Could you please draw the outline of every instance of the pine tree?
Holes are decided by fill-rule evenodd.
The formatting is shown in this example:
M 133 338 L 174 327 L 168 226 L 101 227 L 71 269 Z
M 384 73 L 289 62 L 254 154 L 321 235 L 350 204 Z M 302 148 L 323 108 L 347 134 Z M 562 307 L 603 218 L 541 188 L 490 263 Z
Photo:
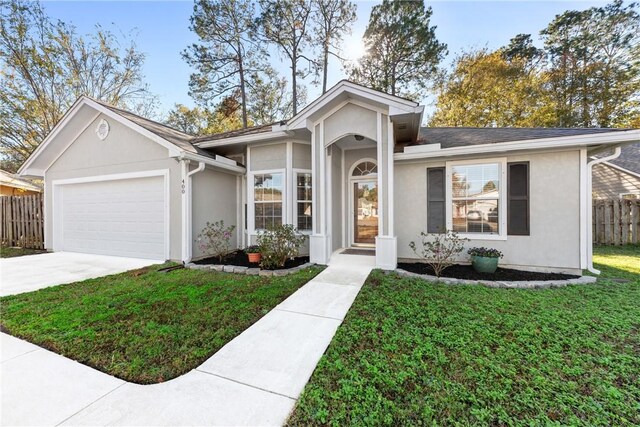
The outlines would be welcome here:
M 264 53 L 255 35 L 254 18 L 255 9 L 252 0 L 196 0 L 191 18 L 191 29 L 200 37 L 200 43 L 194 44 L 183 52 L 184 59 L 197 70 L 190 78 L 190 94 L 201 106 L 210 107 L 216 104 L 221 97 L 238 92 L 241 106 L 242 126 L 248 127 L 247 98 L 247 77 L 261 69 Z
M 436 27 L 429 24 L 433 9 L 426 7 L 423 0 L 415 1 L 383 0 L 382 3 L 373 7 L 368 25 L 364 35 L 366 53 L 351 71 L 351 79 L 364 85 L 395 95 L 416 99 L 422 96 L 436 73 L 438 64 L 446 54 L 446 45 L 438 41 L 435 32 Z

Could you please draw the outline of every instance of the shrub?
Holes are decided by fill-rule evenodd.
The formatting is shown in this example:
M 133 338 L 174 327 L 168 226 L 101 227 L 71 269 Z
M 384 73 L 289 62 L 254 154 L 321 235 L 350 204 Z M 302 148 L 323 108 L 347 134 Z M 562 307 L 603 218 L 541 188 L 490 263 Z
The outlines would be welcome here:
M 286 261 L 299 255 L 299 250 L 307 237 L 301 233 L 292 225 L 286 224 L 272 226 L 258 236 L 257 242 L 262 256 L 260 266 L 267 269 L 283 268 Z
M 502 258 L 503 254 L 499 250 L 491 248 L 479 247 L 473 247 L 468 250 L 467 253 L 472 256 L 486 257 L 491 258 Z
M 439 278 L 443 270 L 455 263 L 455 257 L 464 250 L 464 241 L 469 240 L 464 238 L 460 238 L 456 232 L 447 229 L 444 233 L 432 234 L 421 232 L 421 248 L 413 241 L 409 242 L 409 246 L 417 256 L 433 268 L 435 275 Z
M 198 236 L 197 241 L 200 249 L 207 255 L 217 257 L 221 262 L 223 257 L 231 252 L 231 248 L 230 241 L 236 226 L 232 225 L 227 227 L 224 226 L 224 221 L 220 220 L 213 223 L 207 222 L 206 225 Z

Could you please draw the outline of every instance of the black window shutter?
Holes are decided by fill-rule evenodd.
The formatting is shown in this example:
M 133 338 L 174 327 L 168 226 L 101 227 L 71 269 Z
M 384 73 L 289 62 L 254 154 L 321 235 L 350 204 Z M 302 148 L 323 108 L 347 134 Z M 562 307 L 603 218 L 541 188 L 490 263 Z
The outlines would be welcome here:
M 530 235 L 529 196 L 529 162 L 513 162 L 508 164 L 507 185 L 508 196 L 507 199 L 507 235 Z
M 440 233 L 444 232 L 446 228 L 445 221 L 445 167 L 439 167 L 435 168 L 427 168 L 427 233 Z

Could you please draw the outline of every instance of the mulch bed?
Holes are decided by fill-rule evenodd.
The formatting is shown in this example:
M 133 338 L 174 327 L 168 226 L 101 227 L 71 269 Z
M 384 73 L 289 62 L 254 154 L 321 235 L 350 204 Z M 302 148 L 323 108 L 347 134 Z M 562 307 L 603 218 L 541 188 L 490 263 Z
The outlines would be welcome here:
M 237 250 L 227 255 L 221 260 L 217 257 L 210 257 L 193 262 L 198 265 L 210 265 L 214 264 L 219 265 L 229 265 L 253 268 L 261 268 L 258 263 L 249 263 L 247 254 L 240 250 Z M 283 268 L 269 269 L 267 270 L 277 270 L 294 268 L 309 262 L 309 256 L 300 256 L 295 258 L 287 260 Z
M 442 273 L 442 277 L 470 280 L 505 281 L 541 281 L 564 280 L 575 279 L 581 277 L 573 275 L 556 273 L 545 273 L 502 268 L 498 267 L 495 273 L 491 274 L 487 273 L 479 273 L 475 271 L 471 265 L 462 265 L 458 264 L 446 268 Z M 406 271 L 418 274 L 435 275 L 433 269 L 428 265 L 424 263 L 398 263 L 398 268 L 402 269 Z

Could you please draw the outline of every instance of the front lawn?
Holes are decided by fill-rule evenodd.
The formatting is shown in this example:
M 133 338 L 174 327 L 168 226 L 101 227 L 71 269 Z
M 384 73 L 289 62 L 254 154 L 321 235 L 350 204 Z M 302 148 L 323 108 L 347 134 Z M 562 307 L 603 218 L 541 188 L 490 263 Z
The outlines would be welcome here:
M 155 383 L 165 381 L 185 373 L 198 366 L 228 342 L 268 312 L 318 273 L 320 268 L 309 268 L 292 275 L 280 277 L 249 276 L 198 270 L 182 269 L 164 273 L 159 271 L 163 265 L 41 290 L 25 294 L 0 298 L 0 327 L 6 332 L 128 381 L 139 383 Z
M 602 269 L 604 277 L 596 284 L 537 290 L 497 289 L 478 286 L 449 286 L 375 271 L 371 274 L 306 387 L 289 421 L 292 425 L 639 425 L 640 418 L 640 247 L 597 248 L 596 267 Z M 614 278 L 626 279 L 626 283 L 614 282 Z
M 46 253 L 46 250 L 29 249 L 17 247 L 12 247 L 0 246 L 0 258 L 6 258 L 37 254 Z

